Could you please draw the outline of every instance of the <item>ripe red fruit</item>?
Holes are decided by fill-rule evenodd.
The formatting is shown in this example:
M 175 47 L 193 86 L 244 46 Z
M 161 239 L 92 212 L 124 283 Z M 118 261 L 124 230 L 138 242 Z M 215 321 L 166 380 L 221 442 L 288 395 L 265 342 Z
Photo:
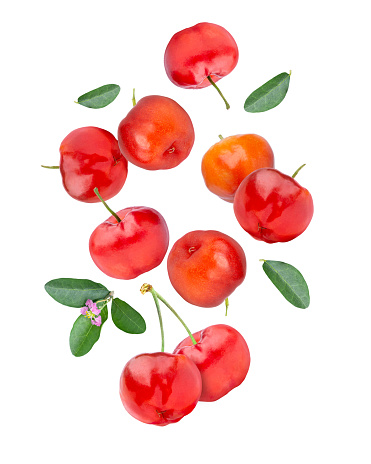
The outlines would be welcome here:
M 120 377 L 120 396 L 125 409 L 135 418 L 145 423 L 163 426 L 177 422 L 194 409 L 199 399 L 202 387 L 201 376 L 195 364 L 187 356 L 158 352 L 150 354 L 143 354 L 133 357 L 125 366 Z
M 211 84 L 207 77 L 210 76 L 213 81 L 216 82 L 231 72 L 237 64 L 239 55 L 236 42 L 228 31 L 219 25 L 204 22 L 177 32 L 171 39 L 166 48 L 164 60 L 166 72 L 171 82 L 180 87 L 194 89 L 207 87 Z
M 113 215 L 96 228 L 91 235 L 89 242 L 89 251 L 94 262 L 100 270 L 109 276 L 120 279 L 131 279 L 158 266 L 162 261 L 166 254 L 169 242 L 169 234 L 167 224 L 161 214 L 152 208 L 138 206 L 126 208 L 117 213 L 120 223 Z
M 167 264 L 170 281 L 177 292 L 188 302 L 194 305 L 204 307 L 214 307 L 222 303 L 244 280 L 246 273 L 246 259 L 242 247 L 233 239 L 227 235 L 217 231 L 211 230 L 207 231 L 197 231 L 189 232 L 174 244 L 169 254 Z
M 198 344 L 194 345 L 189 337 L 182 341 L 174 350 L 174 354 L 183 354 L 190 358 L 196 365 L 201 373 L 202 383 L 202 392 L 200 397 L 200 401 L 210 402 L 218 400 L 230 391 L 241 384 L 247 375 L 250 365 L 250 353 L 246 342 L 240 333 L 232 327 L 222 324 L 211 326 L 192 335 Z
M 138 101 L 121 122 L 118 129 L 118 141 L 120 149 L 127 160 L 139 167 L 150 170 L 169 169 L 178 165 L 187 158 L 193 146 L 195 137 L 194 130 L 191 120 L 186 111 L 172 99 L 161 96 L 147 96 Z
M 61 143 L 60 150 L 60 170 L 62 177 L 63 185 L 68 194 L 75 199 L 84 202 L 91 203 L 100 202 L 94 192 L 94 188 L 98 188 L 104 200 L 107 200 L 116 195 L 121 189 L 126 181 L 127 173 L 127 162 L 120 152 L 116 138 L 109 131 L 95 127 L 84 127 L 75 130 L 68 134 Z
M 227 137 L 212 146 L 204 155 L 201 166 L 203 178 L 207 187 L 210 191 L 226 201 L 233 202 L 235 193 L 242 180 L 253 171 L 263 167 L 274 167 L 274 157 L 272 149 L 266 140 L 261 136 L 254 134 L 245 134 Z
M 310 192 L 301 186 L 294 178 L 284 174 L 275 169 L 263 168 L 252 173 L 243 180 L 235 194 L 234 205 L 234 211 L 237 219 L 243 229 L 256 239 L 270 243 L 290 241 L 304 232 L 308 226 L 313 216 L 313 201 Z

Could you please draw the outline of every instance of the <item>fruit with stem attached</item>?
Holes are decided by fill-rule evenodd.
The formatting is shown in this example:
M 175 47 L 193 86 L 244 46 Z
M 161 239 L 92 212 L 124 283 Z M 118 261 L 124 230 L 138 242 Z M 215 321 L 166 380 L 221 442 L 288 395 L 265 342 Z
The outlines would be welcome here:
M 254 238 L 268 243 L 285 242 L 292 240 L 304 232 L 308 226 L 313 216 L 313 201 L 310 192 L 296 181 L 295 177 L 304 164 L 291 177 L 275 169 L 263 168 L 253 172 L 242 181 L 235 195 L 234 202 L 234 211 L 237 219 L 242 228 Z
M 94 262 L 100 270 L 109 276 L 119 279 L 131 279 L 158 266 L 164 258 L 168 248 L 169 240 L 169 231 L 164 218 L 159 212 L 152 208 L 140 206 L 126 208 L 116 213 L 111 210 L 101 197 L 103 202 L 112 215 L 95 229 L 91 235 L 89 242 L 89 251 Z M 96 192 L 99 196 L 98 189 Z
M 237 330 L 225 324 L 219 324 L 205 328 L 205 329 L 193 334 L 196 344 L 194 344 L 189 336 L 179 344 L 172 353 L 185 355 L 194 361 L 201 374 L 202 382 L 202 390 L 200 401 L 211 402 L 219 399 L 241 384 L 247 375 L 250 365 L 250 354 L 248 346 L 245 340 Z
M 229 104 L 215 83 L 228 74 L 234 69 L 237 64 L 239 55 L 237 44 L 230 33 L 222 27 L 215 24 L 204 22 L 177 32 L 171 39 L 166 47 L 164 59 L 165 69 L 168 77 L 174 84 L 180 87 L 190 89 L 200 89 L 211 85 L 214 86 L 224 101 L 227 109 L 229 109 Z
M 96 127 L 84 127 L 74 130 L 65 137 L 60 146 L 60 166 L 42 166 L 47 168 L 60 169 L 63 185 L 68 194 L 75 199 L 84 202 L 91 203 L 95 203 L 100 201 L 94 192 L 94 188 L 98 188 L 103 198 L 107 200 L 116 195 L 122 188 L 127 178 L 128 166 L 127 160 L 121 154 L 116 138 L 109 132 L 103 129 Z
M 193 231 L 186 234 L 174 244 L 168 256 L 167 265 L 169 278 L 176 291 L 188 302 L 194 305 L 204 307 L 215 307 L 222 303 L 244 280 L 246 273 L 246 261 L 245 254 L 241 246 L 232 238 L 218 231 L 208 230 L 210 231 Z
M 210 191 L 224 200 L 229 202 L 233 202 L 235 193 L 243 179 L 255 170 L 265 167 L 274 167 L 274 157 L 272 149 L 266 140 L 261 136 L 254 134 L 244 134 L 231 136 L 224 138 L 220 136 L 221 140 L 212 146 L 205 154 L 202 160 L 201 167 L 204 180 L 207 187 Z
M 140 99 L 121 122 L 118 129 L 118 141 L 121 152 L 128 161 L 139 167 L 149 170 L 171 169 L 177 166 L 188 157 L 193 146 L 195 137 L 192 121 L 186 111 L 172 99 L 162 96 L 152 95 Z

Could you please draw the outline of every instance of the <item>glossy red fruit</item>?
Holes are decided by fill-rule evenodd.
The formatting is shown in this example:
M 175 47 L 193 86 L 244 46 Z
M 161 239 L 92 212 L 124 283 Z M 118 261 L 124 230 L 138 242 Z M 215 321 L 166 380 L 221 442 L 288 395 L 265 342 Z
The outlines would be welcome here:
M 147 96 L 138 101 L 121 122 L 118 129 L 118 140 L 121 151 L 128 161 L 142 168 L 150 170 L 169 169 L 174 168 L 187 158 L 194 144 L 195 136 L 192 122 L 186 111 L 172 99 L 161 96 Z
M 274 167 L 274 154 L 268 142 L 261 136 L 254 134 L 244 134 L 224 138 L 210 148 L 205 154 L 202 160 L 201 167 L 203 177 L 206 185 L 209 190 L 224 200 L 233 203 L 235 193 L 243 179 L 253 171 L 263 167 Z
M 126 208 L 117 213 L 121 221 L 117 221 L 113 215 L 96 228 L 91 235 L 89 242 L 89 251 L 94 262 L 100 270 L 109 276 L 120 279 L 131 279 L 158 266 L 164 258 L 169 244 L 169 234 L 167 224 L 161 214 L 152 208 L 139 206 Z
M 145 423 L 163 426 L 177 422 L 194 409 L 200 397 L 202 386 L 200 373 L 193 361 L 183 355 L 158 352 L 150 354 L 142 354 L 132 358 L 125 366 L 120 377 L 120 397 L 125 408 L 134 418 Z
M 75 199 L 84 202 L 91 203 L 100 202 L 93 190 L 94 188 L 98 188 L 104 200 L 111 198 L 119 192 L 125 183 L 127 175 L 127 162 L 120 152 L 116 138 L 109 131 L 95 127 L 83 127 L 73 131 L 66 136 L 62 142 L 60 148 L 60 170 L 62 177 L 63 185 L 68 194 Z
M 180 87 L 194 89 L 207 87 L 211 84 L 207 78 L 209 75 L 214 82 L 216 82 L 231 72 L 237 64 L 239 55 L 237 44 L 229 32 L 221 26 L 214 24 L 204 22 L 176 33 L 171 39 L 166 48 L 164 60 L 166 72 L 171 82 Z
M 194 305 L 204 307 L 215 307 L 222 303 L 244 280 L 246 273 L 246 259 L 242 247 L 232 238 L 227 235 L 217 231 L 211 230 L 207 231 L 197 231 L 189 232 L 174 244 L 169 254 L 167 264 L 170 281 L 177 292 L 188 302 Z
M 183 354 L 190 358 L 196 365 L 201 373 L 202 383 L 202 392 L 200 397 L 200 401 L 210 402 L 218 400 L 230 391 L 241 384 L 247 375 L 250 365 L 250 353 L 246 342 L 240 333 L 232 327 L 222 324 L 211 326 L 192 335 L 198 344 L 194 345 L 189 337 L 182 341 L 174 350 L 174 354 Z
M 304 188 L 293 178 L 275 169 L 263 168 L 252 173 L 243 180 L 235 194 L 234 205 L 234 211 L 237 219 L 241 226 L 254 238 L 268 243 L 285 242 L 292 240 L 304 232 L 308 226 L 313 216 L 313 200 L 308 190 Z

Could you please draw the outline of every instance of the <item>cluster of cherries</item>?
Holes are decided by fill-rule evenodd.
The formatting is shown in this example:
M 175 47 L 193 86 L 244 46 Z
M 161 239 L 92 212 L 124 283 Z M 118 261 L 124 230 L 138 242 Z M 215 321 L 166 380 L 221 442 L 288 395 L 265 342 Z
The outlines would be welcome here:
M 89 243 L 90 256 L 101 271 L 113 278 L 132 279 L 156 267 L 163 261 L 169 247 L 169 232 L 164 217 L 157 211 L 148 207 L 129 207 L 114 213 L 105 202 L 120 191 L 126 180 L 129 162 L 148 170 L 172 169 L 187 158 L 193 146 L 195 135 L 191 119 L 184 109 L 172 99 L 161 96 L 147 96 L 137 102 L 118 126 L 118 140 L 108 131 L 95 127 L 86 127 L 74 130 L 62 142 L 60 148 L 60 170 L 65 189 L 75 199 L 89 203 L 102 201 L 112 215 L 92 232 Z M 198 400 L 214 402 L 244 380 L 250 365 L 250 354 L 245 340 L 234 328 L 218 324 L 192 335 L 178 345 L 173 354 L 163 352 L 136 356 L 127 363 L 121 376 L 120 393 L 123 404 L 130 414 L 143 422 L 162 425 L 177 421 L 193 410 Z M 202 160 L 202 172 L 207 188 L 222 199 L 233 203 L 236 217 L 241 226 L 256 239 L 270 243 L 290 241 L 306 230 L 313 215 L 313 203 L 310 193 L 293 178 L 274 169 L 274 155 L 266 139 L 254 134 L 224 137 L 207 151 Z M 246 259 L 242 247 L 232 238 L 218 231 L 198 231 L 188 232 L 174 244 L 168 256 L 167 267 L 171 284 L 185 301 L 201 307 L 214 307 L 222 303 L 244 280 L 246 273 Z M 238 60 L 238 48 L 232 36 L 222 27 L 214 24 L 201 23 L 174 34 L 165 51 L 165 69 L 170 80 L 180 87 L 198 89 L 213 85 L 228 105 L 215 83 L 234 69 Z

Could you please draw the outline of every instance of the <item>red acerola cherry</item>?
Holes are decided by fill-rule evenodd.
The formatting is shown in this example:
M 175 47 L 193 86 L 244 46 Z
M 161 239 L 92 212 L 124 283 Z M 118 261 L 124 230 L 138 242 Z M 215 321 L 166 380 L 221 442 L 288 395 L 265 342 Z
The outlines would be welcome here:
M 202 386 L 201 375 L 193 361 L 184 355 L 172 354 L 161 352 L 149 354 L 142 354 L 132 358 L 125 366 L 120 377 L 120 397 L 125 408 L 134 418 L 145 423 L 163 426 L 177 422 L 194 409 L 200 397 Z
M 118 140 L 120 149 L 127 160 L 139 167 L 149 170 L 170 169 L 178 165 L 187 158 L 193 146 L 195 138 L 193 125 L 188 114 L 180 105 L 170 98 L 159 96 L 147 96 L 138 101 L 121 122 L 118 129 Z
M 237 219 L 243 229 L 256 239 L 264 241 L 268 243 L 285 242 L 292 240 L 304 232 L 308 226 L 313 216 L 313 201 L 310 192 L 301 186 L 294 178 L 284 174 L 273 168 L 262 168 L 253 172 L 244 179 L 237 190 L 234 201 L 234 211 Z
M 126 208 L 117 213 L 117 217 L 111 216 L 94 230 L 89 241 L 89 251 L 94 262 L 100 270 L 109 276 L 119 279 L 131 279 L 158 266 L 164 258 L 168 248 L 169 240 L 168 228 L 165 220 L 159 212 L 151 208 L 138 206 Z
M 204 88 L 212 83 L 206 78 L 210 77 L 215 82 L 216 82 L 231 72 L 237 64 L 239 55 L 237 44 L 229 32 L 219 25 L 204 22 L 176 33 L 171 39 L 166 48 L 164 60 L 166 72 L 171 82 L 180 87 L 194 89 Z
M 250 365 L 250 353 L 246 342 L 240 333 L 232 327 L 222 324 L 211 326 L 192 335 L 198 344 L 194 345 L 189 337 L 182 341 L 174 350 L 174 354 L 181 354 L 185 355 L 195 363 L 201 373 L 202 383 L 202 390 L 200 401 L 210 402 L 218 400 L 230 391 L 241 384 L 247 375 Z
M 62 177 L 63 185 L 68 194 L 75 199 L 84 202 L 91 203 L 100 202 L 94 192 L 94 188 L 98 188 L 103 198 L 107 200 L 116 195 L 121 189 L 126 181 L 127 173 L 127 161 L 122 155 L 119 149 L 117 140 L 111 133 L 103 129 L 95 127 L 84 127 L 75 130 L 68 134 L 61 143 L 60 150 L 60 170 Z
M 244 280 L 246 273 L 246 259 L 242 247 L 233 239 L 227 235 L 217 231 L 211 230 L 207 231 L 197 231 L 189 232 L 174 244 L 169 254 L 167 264 L 169 277 L 173 286 L 183 299 L 194 305 L 204 307 L 215 307 L 222 303 Z

